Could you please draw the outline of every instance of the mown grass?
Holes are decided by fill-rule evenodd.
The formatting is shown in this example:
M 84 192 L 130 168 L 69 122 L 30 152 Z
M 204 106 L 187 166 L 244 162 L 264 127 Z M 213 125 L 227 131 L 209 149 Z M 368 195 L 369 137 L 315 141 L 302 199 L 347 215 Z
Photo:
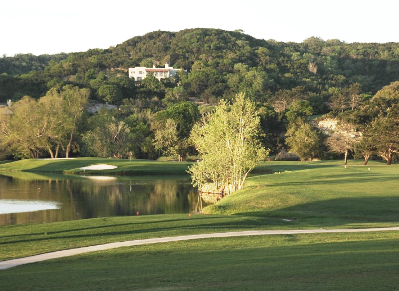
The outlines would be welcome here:
M 225 290 L 394 290 L 399 284 L 399 251 L 397 244 L 399 232 L 374 232 L 353 234 L 277 235 L 273 236 L 199 240 L 119 249 L 28 265 L 0 272 L 0 290 Z M 399 170 L 398 165 L 386 166 L 378 161 L 364 167 L 360 161 L 351 161 L 346 169 L 340 161 L 323 161 L 319 162 L 268 162 L 260 164 L 250 176 L 243 190 L 226 197 L 217 204 L 206 208 L 207 215 L 193 215 L 190 219 L 187 214 L 104 218 L 36 225 L 4 226 L 0 228 L 0 260 L 8 259 L 55 250 L 133 239 L 226 231 L 264 229 L 331 228 L 351 228 L 399 226 L 399 201 L 397 189 Z M 130 162 L 122 161 L 126 166 L 125 170 L 131 171 L 132 167 L 162 170 L 162 164 L 167 168 L 167 163 L 158 164 L 145 161 Z M 31 169 L 60 169 L 76 169 L 76 164 L 54 166 L 50 163 Z M 0 166 L 16 167 L 9 163 Z
M 66 173 L 70 174 L 73 173 L 83 173 L 88 174 L 92 173 L 99 174 L 106 173 L 112 175 L 147 175 L 151 174 L 156 175 L 160 174 L 165 175 L 187 174 L 186 172 L 188 168 L 192 163 L 188 162 L 165 162 L 146 160 L 125 160 L 115 159 L 93 158 L 78 158 L 74 159 L 45 159 L 23 160 L 8 163 L 0 164 L 0 172 L 18 171 L 39 172 Z M 112 170 L 81 170 L 80 168 L 95 164 L 107 164 L 117 166 L 117 168 Z
M 0 285 L 3 290 L 335 290 L 395 290 L 399 282 L 399 250 L 397 246 L 398 234 L 393 232 L 384 233 L 340 234 L 295 235 L 211 239 L 124 248 L 27 265 L 8 270 L 0 271 Z
M 193 214 L 190 219 L 189 214 L 174 214 L 172 215 L 152 215 L 125 217 L 114 217 L 80 220 L 34 225 L 26 225 L 4 226 L 0 227 L 0 261 L 63 249 L 100 244 L 119 241 L 159 237 L 230 231 L 263 229 L 268 228 L 280 229 L 284 226 L 280 219 L 261 218 L 242 216 L 208 215 Z
M 387 166 L 379 162 L 373 162 L 366 166 L 359 161 L 354 161 L 346 168 L 339 162 L 323 161 L 325 162 L 293 162 L 289 163 L 279 162 L 261 164 L 247 182 L 245 188 L 239 192 L 222 199 L 218 204 L 206 208 L 207 213 L 236 214 L 266 217 L 277 217 L 291 219 L 311 225 L 318 226 L 340 226 L 348 224 L 379 223 L 399 223 L 399 198 L 397 189 L 399 170 L 397 165 Z M 261 172 L 271 168 L 274 170 L 273 174 L 265 175 Z

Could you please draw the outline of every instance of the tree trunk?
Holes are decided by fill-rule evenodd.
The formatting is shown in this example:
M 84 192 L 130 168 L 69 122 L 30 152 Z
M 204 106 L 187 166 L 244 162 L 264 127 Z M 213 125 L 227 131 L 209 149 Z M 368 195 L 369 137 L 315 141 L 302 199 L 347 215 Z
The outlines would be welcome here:
M 50 156 L 53 160 L 54 158 L 54 154 L 51 148 L 49 146 L 48 150 L 50 154 Z
M 346 166 L 347 165 L 348 153 L 350 151 L 346 150 L 345 150 L 344 165 Z
M 57 144 L 55 155 L 55 158 L 58 158 L 59 150 L 59 144 Z
M 389 149 L 387 159 L 387 165 L 391 165 L 392 163 L 393 156 L 392 151 L 393 150 Z
M 370 157 L 370 155 L 366 154 L 368 155 L 364 155 L 364 165 L 367 165 Z
M 69 153 L 71 146 L 73 137 L 73 133 L 71 131 L 70 136 L 70 138 L 67 145 L 66 149 L 65 158 L 69 158 Z

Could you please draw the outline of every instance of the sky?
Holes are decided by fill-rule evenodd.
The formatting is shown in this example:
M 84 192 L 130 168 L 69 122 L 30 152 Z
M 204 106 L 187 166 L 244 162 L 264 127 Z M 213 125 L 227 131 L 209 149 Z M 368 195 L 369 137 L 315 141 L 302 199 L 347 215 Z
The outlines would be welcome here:
M 110 1 L 90 0 L 0 0 L 0 57 L 29 53 L 36 55 L 87 51 L 96 48 L 105 49 L 119 44 L 133 37 L 159 30 L 176 32 L 188 28 L 216 28 L 231 31 L 239 29 L 256 38 L 286 42 L 300 42 L 312 36 L 322 38 L 323 40 L 336 39 L 349 43 L 356 42 L 399 42 L 399 37 L 396 31 L 398 24 L 399 1 L 391 0 L 368 1 L 360 0 L 206 0 L 199 1 L 177 0 L 170 1 L 162 0 L 139 1 L 135 0 L 114 0 Z

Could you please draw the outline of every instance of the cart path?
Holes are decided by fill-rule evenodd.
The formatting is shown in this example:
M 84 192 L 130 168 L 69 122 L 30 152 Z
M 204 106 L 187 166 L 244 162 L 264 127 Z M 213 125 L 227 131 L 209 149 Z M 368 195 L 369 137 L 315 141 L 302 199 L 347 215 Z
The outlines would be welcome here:
M 42 254 L 21 258 L 4 261 L 0 261 L 0 270 L 3 270 L 22 265 L 71 256 L 92 252 L 101 251 L 122 247 L 128 247 L 149 244 L 191 240 L 213 238 L 220 238 L 246 236 L 275 235 L 304 234 L 333 233 L 349 233 L 370 232 L 393 231 L 398 231 L 399 227 L 389 227 L 387 228 L 373 228 L 351 229 L 315 229 L 293 230 L 262 230 L 214 233 L 191 235 L 178 236 L 174 237 L 167 237 L 144 239 L 111 243 L 58 251 Z

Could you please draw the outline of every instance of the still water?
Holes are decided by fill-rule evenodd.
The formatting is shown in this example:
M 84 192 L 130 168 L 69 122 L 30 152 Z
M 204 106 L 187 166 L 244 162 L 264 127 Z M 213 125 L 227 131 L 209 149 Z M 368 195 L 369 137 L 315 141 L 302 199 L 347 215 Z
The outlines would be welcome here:
M 193 212 L 200 212 L 204 204 L 199 195 L 197 190 L 192 187 L 189 177 L 162 177 L 156 176 L 122 177 L 56 175 L 50 176 L 18 172 L 0 176 L 0 225 L 23 224 L 41 223 L 109 216 L 188 213 Z

